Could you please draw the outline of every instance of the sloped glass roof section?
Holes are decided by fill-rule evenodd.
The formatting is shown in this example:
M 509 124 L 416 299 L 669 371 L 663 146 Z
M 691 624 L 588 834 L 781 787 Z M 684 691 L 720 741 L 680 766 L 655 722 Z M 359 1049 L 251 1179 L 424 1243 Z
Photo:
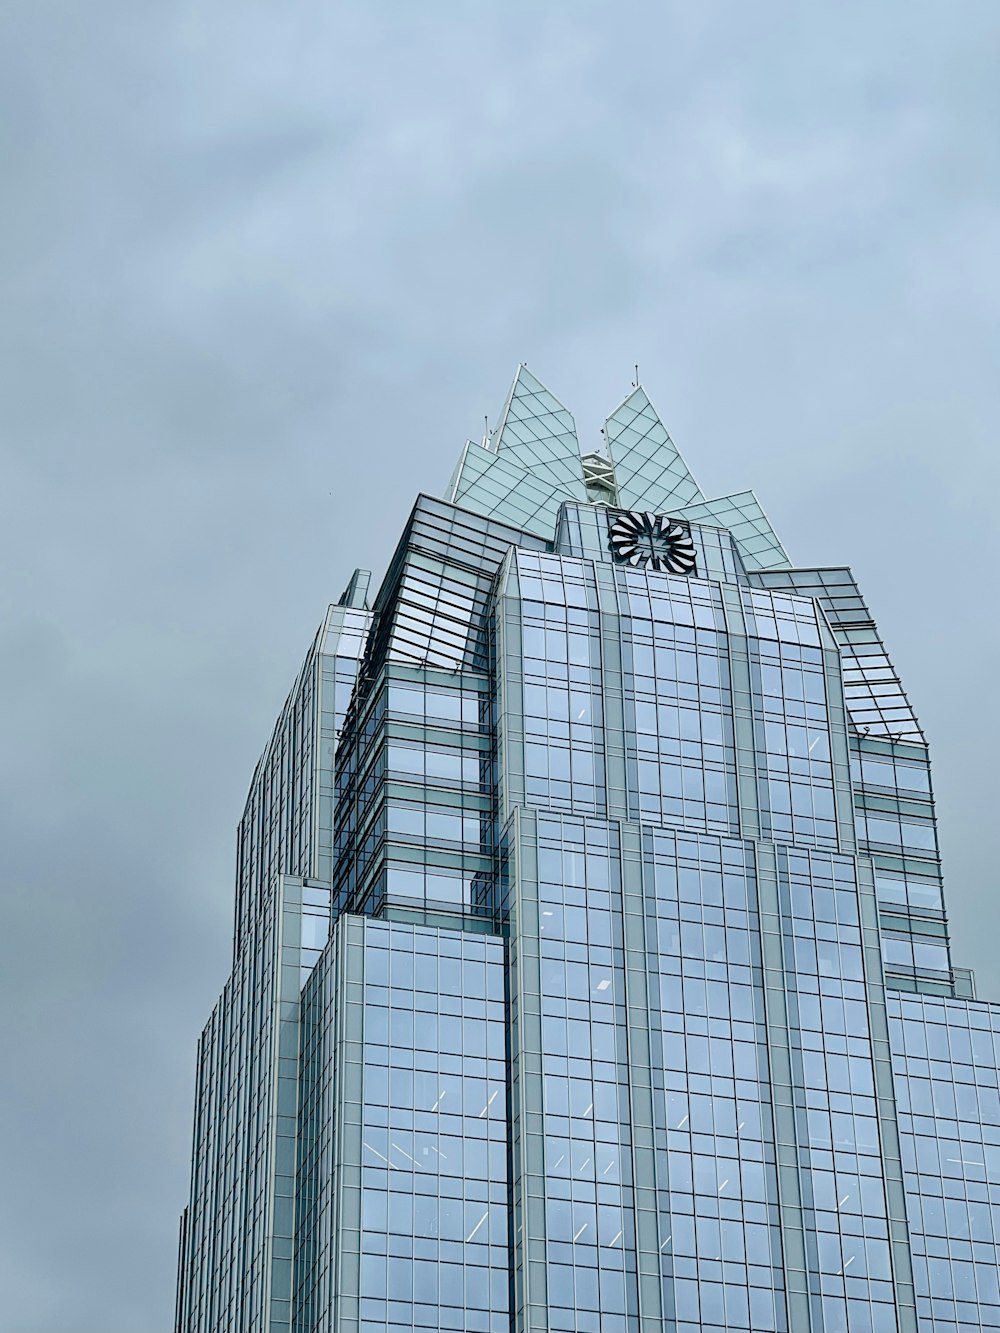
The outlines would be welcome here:
M 635 389 L 605 422 L 605 437 L 615 471 L 619 503 L 624 508 L 660 512 L 671 510 L 705 498 L 641 386 Z
M 766 570 L 786 568 L 791 565 L 787 555 L 752 490 L 686 505 L 679 513 L 693 521 L 708 523 L 728 529 L 732 534 L 748 569 Z
M 468 442 L 448 495 L 450 502 L 484 516 L 542 537 L 551 538 L 561 503 L 568 498 L 577 498 L 547 476 L 543 470 L 526 471 L 523 464 L 511 461 L 478 444 Z
M 823 608 L 841 652 L 846 706 L 857 731 L 875 737 L 926 744 L 924 733 L 851 571 L 846 568 L 762 570 L 752 576 L 758 586 L 772 589 L 785 588 L 797 595 L 815 598 Z
M 574 420 L 566 408 L 522 365 L 518 370 L 495 432 L 481 445 L 468 443 L 452 482 L 448 498 L 452 503 L 547 538 L 552 537 L 560 504 L 567 499 L 588 500 Z

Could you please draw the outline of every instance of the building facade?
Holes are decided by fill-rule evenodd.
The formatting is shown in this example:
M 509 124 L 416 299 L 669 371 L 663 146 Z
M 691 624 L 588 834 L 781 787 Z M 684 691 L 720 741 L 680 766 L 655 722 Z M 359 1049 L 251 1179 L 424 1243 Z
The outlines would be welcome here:
M 444 502 L 420 495 L 376 596 L 359 570 L 324 621 L 255 773 L 239 833 L 233 970 L 198 1049 L 191 1197 L 180 1224 L 177 1333 L 647 1333 L 955 1333 L 1000 1328 L 1000 1007 L 975 1000 L 971 975 L 951 962 L 926 741 L 850 570 L 794 567 L 752 492 L 706 499 L 640 387 L 606 421 L 602 450 L 581 456 L 571 414 L 521 366 L 495 431 L 465 449 Z

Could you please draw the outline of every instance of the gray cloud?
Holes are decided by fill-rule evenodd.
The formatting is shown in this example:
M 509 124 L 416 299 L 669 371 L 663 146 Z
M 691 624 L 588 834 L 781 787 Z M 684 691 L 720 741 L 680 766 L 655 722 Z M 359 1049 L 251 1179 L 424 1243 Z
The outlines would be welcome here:
M 321 5 L 141 0 L 9 5 L 0 20 L 0 136 L 6 201 L 0 219 L 0 411 L 2 415 L 0 844 L 4 853 L 3 1179 L 0 1183 L 0 1328 L 14 1331 L 165 1330 L 171 1326 L 175 1218 L 186 1196 L 194 1041 L 226 974 L 231 916 L 232 833 L 254 762 L 325 606 L 358 563 L 381 570 L 417 490 L 442 490 L 463 440 L 496 414 L 517 360 L 525 359 L 573 409 L 585 442 L 627 390 L 633 362 L 701 483 L 712 493 L 753 486 L 797 560 L 853 564 L 932 741 L 957 960 L 977 966 L 981 992 L 997 997 L 996 708 L 984 706 L 1000 666 L 995 609 L 997 450 L 998 26 L 993 5 L 712 6 L 571 3 Z

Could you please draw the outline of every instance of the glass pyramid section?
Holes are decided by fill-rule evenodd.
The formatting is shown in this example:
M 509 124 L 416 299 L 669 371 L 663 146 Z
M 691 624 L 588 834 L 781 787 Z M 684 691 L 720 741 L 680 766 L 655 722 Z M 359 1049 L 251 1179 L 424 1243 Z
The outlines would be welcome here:
M 551 541 L 561 504 L 567 500 L 617 505 L 624 509 L 670 513 L 731 531 L 748 571 L 789 569 L 789 558 L 752 490 L 706 500 L 641 385 L 636 387 L 605 422 L 604 433 L 609 459 L 597 453 L 581 458 L 574 420 L 568 409 L 522 364 L 518 369 L 495 430 L 480 444 L 467 443 L 446 496 L 449 502 Z
M 752 490 L 690 504 L 678 511 L 680 515 L 693 521 L 707 523 L 726 528 L 732 533 L 748 570 L 762 570 L 788 568 L 791 562 Z
M 604 431 L 618 485 L 618 502 L 623 508 L 656 511 L 674 510 L 705 498 L 641 386 L 635 389 L 606 421 Z
M 566 499 L 588 500 L 574 421 L 567 409 L 522 365 L 518 370 L 503 409 L 499 424 L 488 443 L 467 445 L 447 495 L 452 503 L 545 537 L 551 537 L 560 505 Z

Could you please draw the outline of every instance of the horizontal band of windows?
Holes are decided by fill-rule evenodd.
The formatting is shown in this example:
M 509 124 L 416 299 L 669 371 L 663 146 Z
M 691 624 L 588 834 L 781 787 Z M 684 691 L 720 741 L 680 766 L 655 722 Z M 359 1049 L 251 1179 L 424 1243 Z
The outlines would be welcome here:
M 915 876 L 905 877 L 895 877 L 876 871 L 875 880 L 876 897 L 879 903 L 900 904 L 939 912 L 943 911 L 943 899 L 942 886 L 939 879 L 922 879 Z
M 933 858 L 937 858 L 937 844 L 933 825 L 922 826 L 881 819 L 869 818 L 856 818 L 857 837 L 871 850 L 878 852 L 892 851 L 902 849 L 905 853 L 913 855 L 928 855 Z
M 395 774 L 406 774 L 449 782 L 458 782 L 479 786 L 483 773 L 483 761 L 479 754 L 459 751 L 448 751 L 441 749 L 425 749 L 399 744 L 391 744 L 386 747 L 386 761 L 388 772 Z
M 387 705 L 390 712 L 436 722 L 454 722 L 466 727 L 479 727 L 481 712 L 480 696 L 444 691 L 430 687 L 421 689 L 391 683 L 388 688 Z

